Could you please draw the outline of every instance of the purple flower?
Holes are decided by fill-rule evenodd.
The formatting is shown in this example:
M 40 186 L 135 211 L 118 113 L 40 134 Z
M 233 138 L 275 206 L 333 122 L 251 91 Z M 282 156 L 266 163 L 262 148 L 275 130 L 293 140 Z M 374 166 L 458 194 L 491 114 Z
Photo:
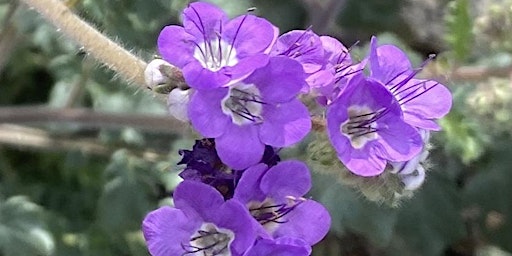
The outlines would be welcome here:
M 264 238 L 294 237 L 302 239 L 310 245 L 317 243 L 327 234 L 330 224 L 330 217 L 327 211 L 321 204 L 303 197 L 309 190 L 311 186 L 311 179 L 309 171 L 306 165 L 299 161 L 288 160 L 290 161 L 284 161 L 269 169 L 266 165 L 261 164 L 248 168 L 244 173 L 235 191 L 234 199 L 238 200 L 247 206 L 251 214 L 257 222 L 255 225 L 260 229 L 259 235 Z
M 184 156 L 178 164 L 186 164 L 186 168 L 178 175 L 185 180 L 195 180 L 209 185 L 215 188 L 223 195 L 225 199 L 229 199 L 233 197 L 234 189 L 244 170 L 234 170 L 225 165 L 219 158 L 215 149 L 215 141 L 212 139 L 204 139 L 200 140 L 196 140 L 192 150 L 180 150 L 179 153 Z M 280 158 L 271 146 L 266 146 L 265 149 L 264 154 L 260 162 L 272 166 L 276 165 L 280 160 Z
M 430 80 L 416 79 L 414 77 L 421 69 L 413 69 L 411 64 L 405 53 L 395 46 L 391 45 L 387 45 L 377 46 L 377 37 L 372 37 L 370 49 L 370 54 L 369 61 L 371 74 L 370 77 L 383 83 L 386 87 L 394 96 L 400 105 L 406 122 L 416 127 L 428 130 L 438 130 L 441 128 L 433 121 L 442 117 L 448 113 L 451 107 L 452 101 L 451 93 L 445 86 L 435 81 Z
M 185 80 L 191 87 L 198 89 L 211 89 L 235 83 L 246 77 L 256 69 L 266 63 L 267 55 L 277 37 L 278 31 L 271 23 L 264 19 L 248 14 L 229 20 L 224 12 L 211 4 L 200 2 L 191 3 L 182 13 L 183 26 L 166 26 L 161 32 L 158 39 L 158 47 L 161 54 L 164 59 L 182 70 Z
M 318 99 L 319 103 L 323 105 L 328 105 L 339 96 L 345 87 L 349 78 L 358 73 L 363 69 L 365 62 L 354 64 L 351 59 L 349 51 L 339 40 L 329 36 L 321 36 L 320 38 L 324 51 L 324 56 L 326 63 L 323 69 L 317 72 L 308 78 L 308 83 L 310 84 L 313 94 L 319 96 Z
M 391 93 L 378 81 L 360 75 L 352 78 L 343 92 L 327 109 L 327 129 L 329 138 L 335 149 L 339 158 L 350 171 L 359 176 L 373 176 L 378 175 L 384 171 L 387 161 L 407 161 L 420 152 L 423 144 L 421 137 L 415 128 L 405 122 L 402 118 L 402 111 Z
M 205 137 L 215 138 L 216 150 L 222 162 L 234 169 L 244 169 L 257 163 L 263 156 L 265 145 L 276 147 L 285 147 L 297 142 L 307 135 L 311 128 L 311 123 L 308 110 L 296 97 L 304 82 L 304 75 L 301 64 L 286 57 L 271 57 L 266 66 L 259 69 L 242 81 L 228 87 L 223 87 L 211 90 L 197 90 L 192 97 L 189 105 L 188 114 L 194 128 Z
M 235 200 L 229 200 L 225 202 L 221 194 L 213 188 L 205 184 L 191 181 L 184 181 L 179 184 L 174 193 L 175 208 L 165 206 L 149 213 L 143 221 L 142 229 L 150 253 L 154 256 L 185 255 L 242 255 L 255 242 L 256 233 L 252 226 L 253 221 L 246 208 Z
M 311 254 L 311 246 L 304 241 L 305 240 L 289 237 L 280 237 L 276 239 L 258 239 L 253 247 L 248 250 L 244 256 L 303 256 L 307 256 Z
M 309 29 L 307 30 L 296 30 L 288 32 L 280 36 L 274 45 L 270 54 L 272 56 L 286 56 L 297 61 L 302 65 L 307 77 L 306 78 L 306 82 L 308 77 L 322 69 L 326 61 L 324 57 L 324 51 L 322 47 L 322 42 L 319 36 Z M 304 84 L 301 92 L 309 92 L 309 88 L 308 84 Z

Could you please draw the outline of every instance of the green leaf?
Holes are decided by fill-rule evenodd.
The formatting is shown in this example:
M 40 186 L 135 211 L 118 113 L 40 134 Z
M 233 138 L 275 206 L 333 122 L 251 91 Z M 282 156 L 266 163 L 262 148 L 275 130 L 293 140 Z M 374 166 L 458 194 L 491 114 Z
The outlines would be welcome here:
M 19 255 L 30 256 L 51 255 L 55 248 L 54 240 L 50 233 L 45 229 L 42 220 L 42 208 L 31 202 L 26 197 L 20 196 L 9 197 L 6 201 L 0 201 L 0 255 Z
M 473 40 L 472 35 L 472 19 L 469 12 L 469 0 L 454 0 L 449 3 L 448 8 L 448 12 L 445 18 L 446 24 L 446 32 L 445 39 L 448 44 L 453 51 L 454 56 L 457 60 L 461 61 L 466 60 L 470 52 L 472 45 Z
M 152 166 L 135 157 L 131 156 L 127 151 L 121 150 L 112 155 L 112 161 L 105 172 L 107 181 L 98 202 L 99 222 L 104 229 L 109 232 L 120 232 L 138 230 L 144 215 L 156 206 L 156 195 L 152 201 L 150 195 L 155 194 L 155 190 L 156 176 L 152 171 Z
M 510 167 L 512 164 L 512 151 L 510 147 L 510 141 L 503 140 L 502 142 L 495 142 L 496 149 L 488 152 L 488 162 L 481 161 L 479 166 L 475 166 L 479 171 L 469 179 L 465 187 L 464 195 L 469 204 L 478 210 L 480 217 L 478 220 L 481 230 L 488 240 L 493 244 L 500 246 L 509 251 L 512 251 L 512 244 L 510 243 L 512 235 L 512 206 L 511 202 L 512 188 L 512 173 Z
M 397 215 L 397 210 L 384 206 L 380 206 L 374 203 L 368 201 L 351 189 L 338 183 L 334 183 L 332 177 L 325 175 L 316 175 L 314 183 L 317 190 L 320 187 L 327 188 L 320 197 L 320 201 L 324 204 L 329 211 L 332 219 L 332 224 L 331 228 L 341 236 L 348 230 L 366 236 L 372 244 L 382 247 L 387 245 L 392 237 Z
M 415 252 L 418 255 L 442 255 L 443 250 L 455 241 L 457 241 L 465 235 L 465 229 L 460 214 L 461 200 L 453 182 L 435 171 L 428 174 L 428 180 L 414 198 L 409 201 L 403 203 L 402 208 L 398 217 L 396 228 L 396 233 L 391 246 L 391 250 L 400 248 L 401 253 L 396 252 L 391 255 L 403 255 L 405 251 Z

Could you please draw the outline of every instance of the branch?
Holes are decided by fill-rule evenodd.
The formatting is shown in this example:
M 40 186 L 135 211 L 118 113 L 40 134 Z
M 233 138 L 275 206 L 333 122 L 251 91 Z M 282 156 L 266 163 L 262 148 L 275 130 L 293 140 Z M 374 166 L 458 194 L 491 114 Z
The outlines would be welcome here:
M 488 67 L 466 66 L 460 67 L 448 74 L 450 79 L 456 81 L 481 81 L 486 79 L 490 77 L 510 77 L 512 74 L 512 64 L 507 66 L 499 67 Z
M 0 125 L 0 144 L 19 149 L 19 148 L 48 151 L 79 151 L 84 153 L 107 157 L 111 157 L 112 153 L 113 153 L 120 148 L 106 146 L 92 139 L 84 138 L 61 138 L 53 136 L 44 130 L 38 129 L 15 125 L 4 125 Z M 154 162 L 165 158 L 167 153 L 154 150 L 139 150 L 129 149 L 130 152 L 145 159 L 145 160 Z
M 95 112 L 87 109 L 54 109 L 46 107 L 30 106 L 22 107 L 0 107 L 0 123 L 12 123 L 16 124 L 33 123 L 61 122 L 68 123 L 77 123 L 83 126 L 98 129 L 108 127 L 114 128 L 129 127 L 150 131 L 166 133 L 178 133 L 182 134 L 187 132 L 188 125 L 170 117 L 165 116 L 136 114 L 108 113 Z

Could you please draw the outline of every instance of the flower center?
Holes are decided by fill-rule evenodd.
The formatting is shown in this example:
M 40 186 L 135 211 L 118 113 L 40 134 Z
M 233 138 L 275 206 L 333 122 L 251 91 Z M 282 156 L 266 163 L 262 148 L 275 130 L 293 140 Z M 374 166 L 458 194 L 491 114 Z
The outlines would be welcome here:
M 234 233 L 228 229 L 218 228 L 215 224 L 209 223 L 203 223 L 200 229 L 191 236 L 189 245 L 183 245 L 183 247 L 186 252 L 184 255 L 211 256 L 231 256 L 231 251 L 230 253 L 229 247 L 231 243 L 234 239 Z
M 237 84 L 229 88 L 229 92 L 227 96 L 221 101 L 221 106 L 224 113 L 231 116 L 233 123 L 239 125 L 243 125 L 258 122 L 258 123 L 263 121 L 263 118 L 261 117 L 262 109 L 262 105 L 266 103 L 262 102 L 260 91 L 254 85 L 250 84 Z
M 253 201 L 248 204 L 248 207 L 251 214 L 265 229 L 271 233 L 276 229 L 279 224 L 287 222 L 285 216 L 290 213 L 293 209 L 306 200 L 307 199 L 288 196 L 288 203 L 282 203 L 278 204 L 274 202 L 271 198 L 267 198 L 262 202 L 257 202 Z
M 218 39 L 208 40 L 203 42 L 196 45 L 194 53 L 194 57 L 200 62 L 203 67 L 212 71 L 217 71 L 226 66 L 235 66 L 238 62 L 236 51 L 233 46 L 223 40 L 218 35 Z
M 386 110 L 382 109 L 374 112 L 369 107 L 365 106 L 352 106 L 348 108 L 348 113 L 349 117 L 347 121 L 346 121 L 340 125 L 340 132 L 349 138 L 352 146 L 357 149 L 362 148 L 368 142 L 374 140 L 378 138 L 377 131 L 378 126 L 376 121 L 385 114 Z

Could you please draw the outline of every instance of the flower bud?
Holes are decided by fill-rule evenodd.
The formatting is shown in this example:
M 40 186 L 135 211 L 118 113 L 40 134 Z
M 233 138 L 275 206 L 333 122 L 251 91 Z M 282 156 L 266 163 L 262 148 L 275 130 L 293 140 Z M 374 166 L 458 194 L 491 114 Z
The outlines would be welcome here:
M 167 94 L 175 88 L 180 88 L 184 89 L 189 87 L 185 82 L 181 73 L 178 69 L 167 62 L 161 59 L 155 59 L 148 63 L 144 72 L 145 80 L 147 87 L 151 90 L 157 93 L 163 94 Z

